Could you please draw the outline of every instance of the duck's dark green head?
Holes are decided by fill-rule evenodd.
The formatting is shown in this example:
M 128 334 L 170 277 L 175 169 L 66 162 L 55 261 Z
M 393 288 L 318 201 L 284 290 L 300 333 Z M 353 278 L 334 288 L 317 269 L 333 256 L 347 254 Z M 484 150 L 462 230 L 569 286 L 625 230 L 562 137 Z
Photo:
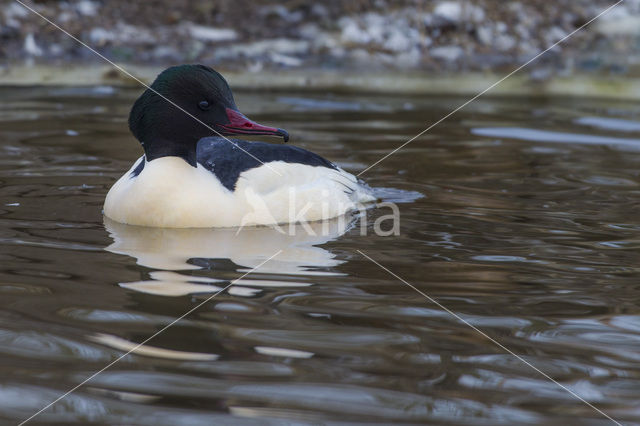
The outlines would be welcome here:
M 220 135 L 227 136 L 241 134 L 282 136 L 285 142 L 289 139 L 287 132 L 281 129 L 261 125 L 250 120 L 238 111 L 231 90 L 223 76 L 211 68 L 203 65 L 182 65 L 169 68 L 160 73 L 151 86 L 135 102 L 129 115 L 129 127 L 134 136 L 143 144 L 147 161 L 166 156 L 180 156 L 192 165 L 196 166 L 196 143 L 203 137 Z

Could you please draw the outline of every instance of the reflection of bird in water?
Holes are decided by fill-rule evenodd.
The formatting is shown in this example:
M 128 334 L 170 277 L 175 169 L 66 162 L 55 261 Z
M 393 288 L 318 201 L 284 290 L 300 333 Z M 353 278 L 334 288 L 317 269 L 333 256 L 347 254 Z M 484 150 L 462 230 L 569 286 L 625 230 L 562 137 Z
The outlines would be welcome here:
M 280 250 L 280 254 L 259 268 L 259 273 L 269 273 L 303 275 L 335 275 L 336 273 L 312 270 L 316 268 L 329 268 L 344 263 L 327 250 L 317 246 L 330 241 L 344 234 L 356 222 L 353 217 L 342 216 L 328 221 L 278 227 L 214 228 L 194 228 L 180 229 L 141 227 L 120 224 L 105 217 L 105 226 L 114 242 L 105 249 L 114 253 L 127 255 L 136 258 L 138 264 L 156 270 L 150 273 L 153 280 L 120 284 L 125 287 L 143 292 L 173 296 L 204 292 L 215 292 L 221 289 L 213 284 L 223 281 L 215 278 L 184 275 L 173 271 L 200 269 L 189 261 L 193 259 L 227 259 L 240 267 L 237 271 L 246 271 L 257 266 Z M 254 288 L 242 287 L 242 283 L 254 287 L 277 286 L 281 287 L 310 285 L 307 283 L 293 283 L 289 281 L 269 281 L 252 279 L 248 276 L 228 290 L 233 295 L 251 295 L 259 291 Z

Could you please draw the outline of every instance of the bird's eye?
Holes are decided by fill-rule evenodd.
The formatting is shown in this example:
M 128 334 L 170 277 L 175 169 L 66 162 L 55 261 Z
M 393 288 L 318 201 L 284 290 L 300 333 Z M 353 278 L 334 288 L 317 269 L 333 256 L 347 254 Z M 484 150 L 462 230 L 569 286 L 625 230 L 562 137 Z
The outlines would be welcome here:
M 199 108 L 204 111 L 209 110 L 210 106 L 209 102 L 207 101 L 200 101 L 198 105 Z

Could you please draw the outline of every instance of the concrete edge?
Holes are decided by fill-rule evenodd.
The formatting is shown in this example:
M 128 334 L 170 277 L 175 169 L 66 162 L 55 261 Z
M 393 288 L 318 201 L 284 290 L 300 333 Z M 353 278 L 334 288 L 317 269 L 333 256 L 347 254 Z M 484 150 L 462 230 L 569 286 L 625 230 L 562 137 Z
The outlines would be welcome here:
M 486 73 L 423 74 L 413 73 L 399 75 L 391 73 L 367 73 L 348 71 L 289 70 L 285 71 L 266 71 L 254 73 L 223 72 L 234 89 L 259 90 L 326 90 L 363 93 L 387 93 L 411 95 L 445 94 L 449 95 L 472 96 L 484 90 L 502 78 L 506 74 Z M 640 100 L 640 78 L 579 74 L 562 77 L 553 77 L 543 81 L 533 80 L 525 72 L 510 77 L 490 90 L 489 95 L 510 96 L 565 96 L 607 98 L 626 100 Z M 0 86 L 29 86 L 40 85 L 63 86 L 91 86 L 96 85 L 135 86 L 140 84 L 109 65 L 42 65 L 30 66 L 0 66 Z M 145 83 L 150 83 L 164 67 L 156 66 L 122 65 L 130 72 Z

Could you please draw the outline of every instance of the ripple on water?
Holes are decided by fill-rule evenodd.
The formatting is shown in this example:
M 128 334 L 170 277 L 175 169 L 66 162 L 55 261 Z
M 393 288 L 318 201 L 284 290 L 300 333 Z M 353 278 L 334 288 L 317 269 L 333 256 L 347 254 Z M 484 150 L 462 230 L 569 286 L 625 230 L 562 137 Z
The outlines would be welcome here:
M 294 409 L 305 409 L 312 413 L 321 410 L 327 413 L 333 413 L 336 418 L 358 420 L 359 416 L 373 417 L 382 420 L 404 419 L 404 421 L 417 421 L 433 418 L 439 419 L 461 417 L 481 412 L 483 408 L 481 404 L 460 400 L 446 400 L 405 392 L 348 385 L 321 383 L 235 383 L 231 381 L 200 378 L 191 378 L 189 385 L 185 384 L 182 376 L 155 372 L 125 374 L 112 372 L 106 372 L 96 378 L 94 385 L 107 388 L 116 387 L 132 392 L 164 395 L 179 399 L 189 398 L 212 399 L 229 396 L 234 399 L 236 407 L 260 405 L 264 404 L 279 406 L 285 405 Z M 519 410 L 499 409 L 497 414 L 498 418 L 504 417 L 513 421 L 536 417 Z
M 146 344 L 134 343 L 118 337 L 105 334 L 96 334 L 88 337 L 88 339 L 94 342 L 119 350 L 138 356 L 142 356 L 160 358 L 174 360 L 185 360 L 194 361 L 198 360 L 205 361 L 212 361 L 218 359 L 219 355 L 211 354 L 181 351 L 156 347 Z
M 18 423 L 202 302 L 194 312 L 40 415 L 42 424 L 124 424 L 151 425 L 381 423 L 394 424 L 552 424 L 595 423 L 601 419 L 596 412 L 357 253 L 362 251 L 626 425 L 640 417 L 637 401 L 640 380 L 638 284 L 638 138 L 637 105 L 600 100 L 481 98 L 362 175 L 382 201 L 397 203 L 401 214 L 401 236 L 360 235 L 358 217 L 329 225 L 328 232 L 290 236 L 268 227 L 237 230 L 164 230 L 103 223 L 101 208 L 106 191 L 141 152 L 126 130 L 126 114 L 139 91 L 122 88 L 39 88 L 1 88 L 0 123 L 0 295 L 0 351 L 6 359 L 0 391 L 0 417 L 9 424 Z M 460 104 L 457 98 L 242 92 L 239 104 L 253 118 L 289 129 L 296 142 L 358 173 Z M 280 250 L 280 256 L 221 293 L 221 289 Z M 367 213 L 376 217 L 388 213 L 381 208 Z
M 0 352 L 6 355 L 18 356 L 33 359 L 60 361 L 68 361 L 70 357 L 73 359 L 87 361 L 98 361 L 107 362 L 112 359 L 114 352 L 109 350 L 105 350 L 97 345 L 86 343 L 82 339 L 75 340 L 40 331 L 17 331 L 6 329 L 0 329 Z
M 640 139 L 593 135 L 541 130 L 515 127 L 499 127 L 494 128 L 476 128 L 472 129 L 472 133 L 479 136 L 503 138 L 539 142 L 590 145 L 602 145 L 614 147 L 621 150 L 628 151 L 636 151 L 640 150 Z
M 581 125 L 594 127 L 605 130 L 611 130 L 619 132 L 640 132 L 640 122 L 631 120 L 617 118 L 603 117 L 588 116 L 586 117 L 581 117 L 575 120 L 574 123 Z

